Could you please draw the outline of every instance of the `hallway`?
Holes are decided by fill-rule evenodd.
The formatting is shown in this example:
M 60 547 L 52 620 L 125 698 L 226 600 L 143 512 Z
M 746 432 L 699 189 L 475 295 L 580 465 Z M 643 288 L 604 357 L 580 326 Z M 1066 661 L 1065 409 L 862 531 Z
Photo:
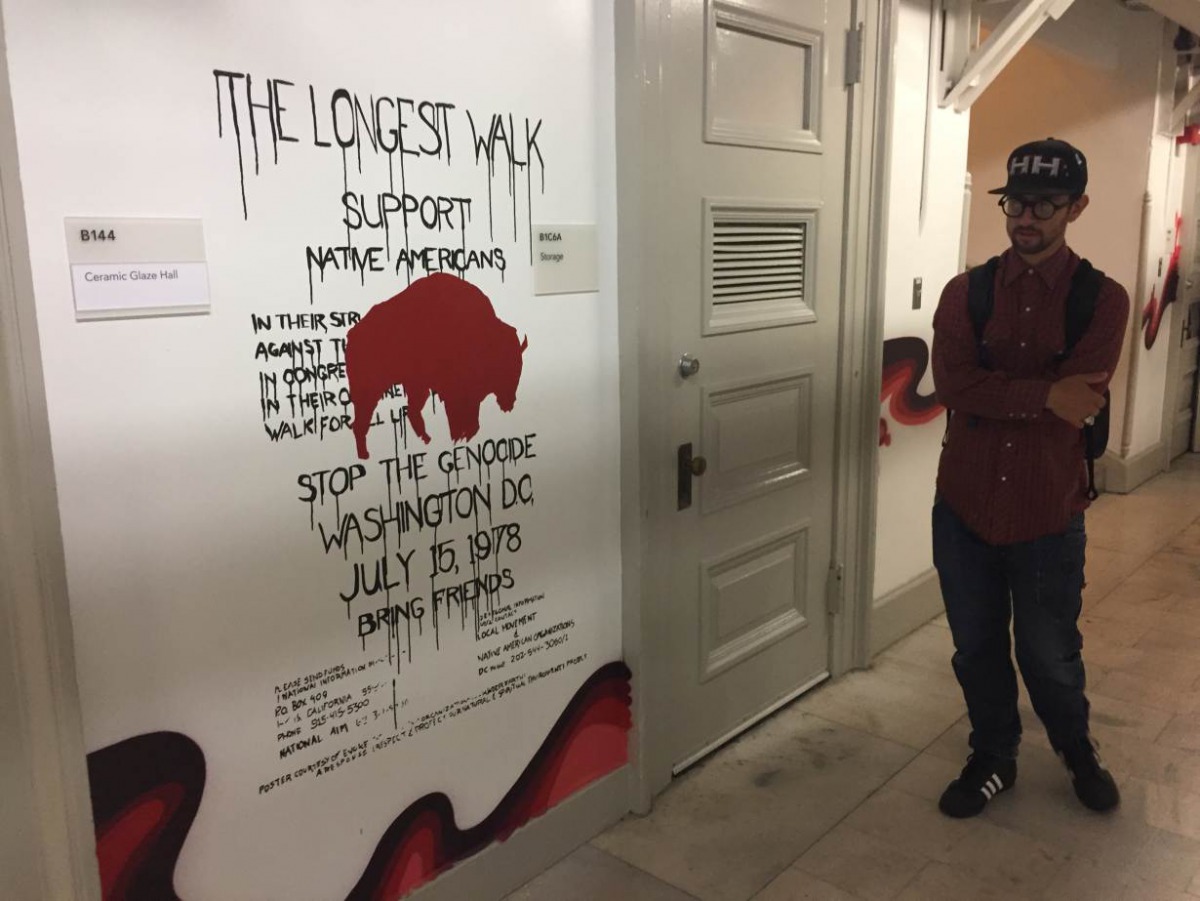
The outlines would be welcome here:
M 1122 805 L 1113 816 L 1093 815 L 1079 804 L 1026 699 L 1021 704 L 1025 731 L 1017 785 L 974 820 L 954 821 L 937 812 L 936 798 L 966 760 L 968 723 L 950 664 L 951 640 L 943 616 L 885 651 L 869 672 L 858 672 L 806 696 L 681 777 L 658 801 L 650 818 L 628 818 L 514 894 L 508 901 L 842 901 L 1020 899 L 1086 899 L 1090 901 L 1184 901 L 1200 898 L 1200 456 L 1193 455 L 1130 495 L 1103 495 L 1088 514 L 1088 577 L 1082 621 L 1094 736 L 1123 793 Z

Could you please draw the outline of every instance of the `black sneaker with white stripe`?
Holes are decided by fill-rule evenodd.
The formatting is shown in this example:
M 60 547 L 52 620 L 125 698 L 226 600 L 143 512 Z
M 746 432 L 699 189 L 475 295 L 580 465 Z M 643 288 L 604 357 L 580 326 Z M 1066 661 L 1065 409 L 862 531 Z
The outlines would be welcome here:
M 967 818 L 979 814 L 993 797 L 1011 788 L 1015 783 L 1017 772 L 1015 759 L 1008 759 L 982 753 L 972 753 L 960 776 L 945 789 L 939 801 L 939 809 L 946 815 L 957 818 Z

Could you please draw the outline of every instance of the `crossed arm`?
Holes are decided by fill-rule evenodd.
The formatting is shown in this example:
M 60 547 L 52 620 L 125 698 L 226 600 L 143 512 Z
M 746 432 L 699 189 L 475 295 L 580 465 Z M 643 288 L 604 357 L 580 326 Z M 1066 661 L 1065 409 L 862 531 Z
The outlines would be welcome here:
M 964 274 L 952 280 L 943 291 L 935 316 L 932 367 L 937 397 L 948 409 L 988 419 L 1037 421 L 1057 417 L 1078 428 L 1103 405 L 1103 394 L 1120 357 L 1130 303 L 1125 290 L 1111 280 L 1103 283 L 1090 327 L 1060 366 L 1057 379 L 1021 379 L 981 367 L 977 344 L 967 305 L 967 279 Z

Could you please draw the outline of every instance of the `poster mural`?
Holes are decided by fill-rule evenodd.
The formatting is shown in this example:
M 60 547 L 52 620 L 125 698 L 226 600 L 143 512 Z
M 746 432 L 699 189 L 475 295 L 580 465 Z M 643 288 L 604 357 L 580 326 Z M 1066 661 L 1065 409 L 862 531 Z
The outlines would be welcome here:
M 1177 300 L 1179 292 L 1180 274 L 1179 270 L 1182 247 L 1182 216 L 1176 213 L 1174 227 L 1174 241 L 1161 286 L 1156 282 L 1152 288 L 1150 300 L 1146 303 L 1141 320 L 1140 327 L 1143 332 L 1143 343 L 1146 350 L 1151 350 L 1156 342 L 1163 321 L 1169 307 Z
M 935 393 L 921 394 L 919 386 L 925 377 L 930 364 L 930 347 L 922 337 L 905 336 L 885 340 L 883 351 L 883 372 L 880 402 L 896 423 L 905 426 L 919 426 L 939 418 L 945 409 L 937 400 Z M 879 445 L 883 447 L 892 446 L 892 436 L 887 417 L 881 416 L 879 422 Z
M 169 186 L 195 182 L 174 204 L 202 195 L 213 315 L 161 324 L 105 322 L 87 336 L 140 384 L 128 406 L 111 400 L 112 421 L 162 417 L 154 428 L 184 436 L 174 455 L 188 513 L 182 523 L 153 479 L 114 474 L 112 487 L 73 473 L 87 464 L 60 424 L 62 504 L 100 869 L 105 899 L 398 898 L 625 763 L 631 687 L 620 653 L 615 318 L 600 309 L 611 297 L 535 298 L 532 288 L 537 223 L 597 221 L 594 23 L 592 3 L 574 2 L 533 30 L 490 9 L 454 55 L 410 36 L 439 26 L 437 12 L 416 4 L 370 4 L 377 33 L 353 54 L 315 64 L 299 48 L 321 35 L 334 43 L 362 30 L 313 3 L 294 29 L 298 50 L 255 56 L 248 38 L 262 12 L 199 12 L 189 52 L 161 64 L 195 169 L 164 163 L 153 134 L 125 125 L 113 135 L 144 166 L 166 166 Z M 146 523 L 144 547 L 122 542 L 124 512 L 99 532 L 88 518 L 110 489 Z M 55 385 L 54 360 L 78 335 L 47 322 L 48 397 L 64 424 L 72 402 Z M 164 89 L 140 76 L 128 100 L 112 100 L 97 83 L 91 101 L 114 121 Z M 11 20 L 15 72 L 43 24 L 32 5 Z M 518 71 L 548 53 L 575 68 L 536 88 Z M 72 69 L 88 64 L 87 22 L 55 40 Z M 460 67 L 473 39 L 516 68 Z M 161 403 L 172 380 L 199 401 L 183 409 Z M 29 205 L 56 206 L 31 176 Z M 394 59 L 382 58 L 400 32 L 411 37 Z M 26 150 L 36 154 L 40 132 L 30 127 Z

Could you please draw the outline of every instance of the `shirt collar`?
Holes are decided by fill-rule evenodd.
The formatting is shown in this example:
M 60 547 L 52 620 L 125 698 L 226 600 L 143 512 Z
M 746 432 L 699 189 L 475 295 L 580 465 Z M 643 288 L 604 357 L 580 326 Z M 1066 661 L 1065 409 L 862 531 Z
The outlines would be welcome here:
M 1051 289 L 1058 283 L 1074 257 L 1073 253 L 1065 244 L 1056 253 L 1033 268 L 1033 270 L 1046 286 Z M 1009 286 L 1030 268 L 1012 248 L 1004 252 L 1002 259 L 1002 285 Z

